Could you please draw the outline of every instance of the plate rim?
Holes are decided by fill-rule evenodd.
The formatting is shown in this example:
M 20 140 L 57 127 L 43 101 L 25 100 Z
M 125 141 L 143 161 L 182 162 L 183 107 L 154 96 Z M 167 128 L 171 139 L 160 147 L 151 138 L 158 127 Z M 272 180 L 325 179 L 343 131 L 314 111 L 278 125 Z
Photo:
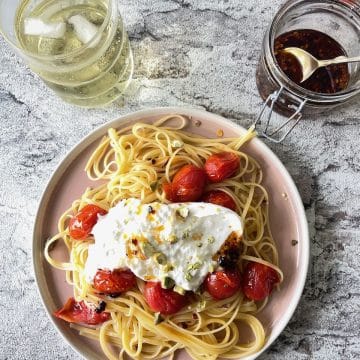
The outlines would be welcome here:
M 60 335 L 71 348 L 79 355 L 91 360 L 93 356 L 82 349 L 78 348 L 73 338 L 64 333 L 53 317 L 48 305 L 45 301 L 46 296 L 45 291 L 42 285 L 41 272 L 41 258 L 42 254 L 38 254 L 36 244 L 38 241 L 37 235 L 40 219 L 41 208 L 46 203 L 49 191 L 57 181 L 63 167 L 72 163 L 73 159 L 92 142 L 106 129 L 116 124 L 117 128 L 122 122 L 131 121 L 136 118 L 154 116 L 158 115 L 177 114 L 188 116 L 210 117 L 217 121 L 224 122 L 235 131 L 245 133 L 246 129 L 237 123 L 217 114 L 200 109 L 187 106 L 170 106 L 166 107 L 152 107 L 120 115 L 119 117 L 108 121 L 101 125 L 96 127 L 83 137 L 73 146 L 66 153 L 60 160 L 51 174 L 39 199 L 32 233 L 32 267 L 39 295 L 43 306 L 49 319 Z M 281 173 L 281 177 L 285 178 L 293 196 L 292 198 L 299 217 L 298 225 L 302 233 L 302 254 L 299 279 L 297 288 L 290 304 L 279 320 L 276 333 L 271 335 L 267 340 L 265 346 L 258 352 L 242 359 L 243 360 L 254 360 L 268 349 L 283 331 L 292 317 L 300 301 L 304 289 L 309 267 L 310 247 L 310 241 L 308 224 L 304 207 L 301 197 L 292 177 L 284 165 L 274 152 L 261 140 L 257 136 L 251 140 L 260 151 L 268 156 L 271 163 L 275 164 Z

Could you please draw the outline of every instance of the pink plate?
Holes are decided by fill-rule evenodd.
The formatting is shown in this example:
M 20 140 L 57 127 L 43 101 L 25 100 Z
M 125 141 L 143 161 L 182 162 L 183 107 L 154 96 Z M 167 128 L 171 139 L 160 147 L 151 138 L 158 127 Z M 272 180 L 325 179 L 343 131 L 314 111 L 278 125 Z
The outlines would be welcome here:
M 109 127 L 119 128 L 138 122 L 152 122 L 167 114 L 182 114 L 191 118 L 186 130 L 196 134 L 208 137 L 216 137 L 216 130 L 223 129 L 225 137 L 234 137 L 243 134 L 245 130 L 236 124 L 217 115 L 200 110 L 184 108 L 158 108 L 133 113 L 107 123 L 95 130 L 74 147 L 60 164 L 52 176 L 42 196 L 36 218 L 33 237 L 33 261 L 36 279 L 43 302 L 51 320 L 68 343 L 79 353 L 87 359 L 104 359 L 104 355 L 95 341 L 89 340 L 72 330 L 66 322 L 59 321 L 52 316 L 53 311 L 61 307 L 68 297 L 72 295 L 72 289 L 65 281 L 64 272 L 55 270 L 48 265 L 43 255 L 45 241 L 57 232 L 57 222 L 59 217 L 84 190 L 90 183 L 84 171 L 85 162 Z M 281 162 L 263 142 L 256 138 L 243 148 L 259 162 L 264 172 L 264 184 L 270 196 L 270 222 L 272 231 L 280 252 L 280 265 L 284 273 L 284 281 L 279 292 L 275 291 L 266 307 L 259 315 L 268 335 L 265 347 L 259 352 L 245 359 L 254 359 L 262 352 L 266 350 L 282 331 L 290 319 L 299 301 L 304 285 L 308 267 L 309 255 L 309 240 L 307 223 L 301 199 L 293 181 Z M 54 249 L 56 258 L 66 259 L 66 250 L 59 245 Z M 180 352 L 177 359 L 184 360 L 190 359 L 185 352 Z M 202 125 L 198 128 L 193 123 L 199 119 Z M 299 243 L 295 246 L 291 245 L 294 239 Z

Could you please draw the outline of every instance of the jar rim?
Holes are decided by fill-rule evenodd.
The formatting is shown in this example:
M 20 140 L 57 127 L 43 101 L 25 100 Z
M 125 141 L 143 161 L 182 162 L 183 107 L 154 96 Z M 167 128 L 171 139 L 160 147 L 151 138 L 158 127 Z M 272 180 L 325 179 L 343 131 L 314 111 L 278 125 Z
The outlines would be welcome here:
M 7 36 L 0 26 L 0 33 L 4 38 L 13 48 L 17 50 L 26 57 L 31 58 L 37 60 L 47 60 L 49 61 L 64 60 L 69 57 L 73 57 L 81 54 L 85 50 L 93 43 L 95 42 L 97 38 L 101 36 L 109 22 L 113 14 L 117 12 L 117 6 L 115 0 L 108 0 L 108 10 L 105 17 L 103 22 L 98 29 L 94 35 L 89 41 L 85 43 L 80 47 L 70 52 L 64 54 L 48 55 L 42 55 L 36 54 L 21 47 Z
M 275 34 L 280 21 L 287 13 L 295 7 L 301 5 L 301 3 L 308 4 L 309 0 L 290 0 L 285 3 L 274 16 L 273 20 L 268 28 L 265 38 L 265 50 L 266 58 L 271 59 L 273 67 L 272 67 L 278 79 L 282 81 L 284 87 L 295 96 L 305 98 L 311 101 L 330 103 L 338 101 L 343 101 L 360 93 L 360 84 L 355 88 L 348 88 L 338 92 L 330 94 L 315 92 L 302 87 L 293 81 L 283 72 L 276 59 L 274 49 Z M 360 20 L 360 4 L 351 6 L 348 1 L 346 2 L 330 0 L 317 1 L 323 3 L 330 3 L 343 6 L 343 7 L 357 15 Z

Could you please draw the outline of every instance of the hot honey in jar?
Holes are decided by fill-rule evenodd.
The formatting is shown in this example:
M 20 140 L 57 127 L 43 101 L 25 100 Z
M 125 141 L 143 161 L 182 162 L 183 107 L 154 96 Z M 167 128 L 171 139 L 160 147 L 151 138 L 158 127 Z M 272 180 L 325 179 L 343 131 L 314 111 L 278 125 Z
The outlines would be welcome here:
M 354 1 L 302 0 L 289 0 L 281 7 L 265 33 L 261 54 L 256 73 L 256 81 L 259 93 L 266 105 L 276 112 L 287 117 L 297 115 L 291 119 L 297 120 L 304 115 L 322 112 L 344 103 L 360 93 L 360 65 L 356 63 L 332 65 L 316 70 L 309 79 L 301 83 L 302 73 L 300 65 L 294 56 L 281 50 L 290 47 L 300 47 L 320 60 L 331 59 L 341 56 L 353 57 L 360 54 L 360 4 Z
M 319 60 L 323 60 L 332 59 L 339 56 L 347 56 L 346 52 L 339 43 L 328 35 L 316 30 L 306 29 L 299 29 L 282 34 L 275 39 L 274 48 L 275 56 L 278 64 L 283 72 L 295 83 L 308 90 L 319 93 L 325 93 L 329 94 L 339 92 L 346 89 L 348 85 L 350 77 L 347 64 L 340 64 L 327 66 L 316 70 L 309 79 L 301 83 L 302 75 L 302 71 L 301 66 L 295 56 L 283 51 L 287 47 L 297 47 L 306 51 Z

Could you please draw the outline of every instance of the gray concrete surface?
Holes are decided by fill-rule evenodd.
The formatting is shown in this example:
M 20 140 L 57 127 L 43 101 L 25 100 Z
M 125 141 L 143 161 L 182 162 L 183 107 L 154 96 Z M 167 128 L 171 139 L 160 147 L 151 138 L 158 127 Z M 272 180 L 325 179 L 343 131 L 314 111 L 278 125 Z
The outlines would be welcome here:
M 69 149 L 94 128 L 119 115 L 148 107 L 174 105 L 190 105 L 223 115 L 245 126 L 249 125 L 261 106 L 261 100 L 257 92 L 254 75 L 263 34 L 281 1 L 189 0 L 118 0 L 131 38 L 136 60 L 136 78 L 133 93 L 123 108 L 115 105 L 104 109 L 86 110 L 66 104 L 57 98 L 22 62 L 0 38 L 0 252 L 0 359 L 80 359 L 61 338 L 48 320 L 38 295 L 31 266 L 31 235 L 36 208 L 42 191 L 51 173 Z M 360 250 L 360 155 L 360 126 L 357 100 L 347 106 L 326 115 L 312 117 L 301 122 L 289 139 L 281 145 L 270 145 L 292 174 L 300 191 L 306 209 L 311 232 L 311 263 L 309 275 L 301 302 L 288 326 L 271 348 L 261 359 L 360 359 L 360 264 L 359 260 Z

